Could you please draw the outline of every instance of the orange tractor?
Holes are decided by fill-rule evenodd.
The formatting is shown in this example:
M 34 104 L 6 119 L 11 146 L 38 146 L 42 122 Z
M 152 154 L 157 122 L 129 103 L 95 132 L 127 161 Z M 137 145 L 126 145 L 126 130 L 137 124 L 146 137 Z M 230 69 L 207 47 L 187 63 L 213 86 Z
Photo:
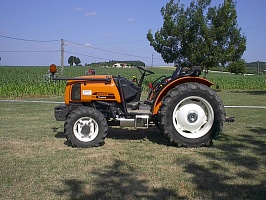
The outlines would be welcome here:
M 222 102 L 216 93 L 210 87 L 213 83 L 205 79 L 198 77 L 201 73 L 201 67 L 193 67 L 189 70 L 185 70 L 181 67 L 177 67 L 171 77 L 162 76 L 152 84 L 150 92 L 146 101 L 141 101 L 142 84 L 145 77 L 155 72 L 139 67 L 138 68 L 141 74 L 140 80 L 136 83 L 124 77 L 108 75 L 100 75 L 84 76 L 72 78 L 55 78 L 55 80 L 67 80 L 65 92 L 65 103 L 55 107 L 54 112 L 57 121 L 65 121 L 64 128 L 67 140 L 74 146 L 79 147 L 93 147 L 102 145 L 108 132 L 108 126 L 132 127 L 137 128 L 148 128 L 155 124 L 171 142 L 179 146 L 194 147 L 210 145 L 222 130 L 225 119 L 225 110 Z

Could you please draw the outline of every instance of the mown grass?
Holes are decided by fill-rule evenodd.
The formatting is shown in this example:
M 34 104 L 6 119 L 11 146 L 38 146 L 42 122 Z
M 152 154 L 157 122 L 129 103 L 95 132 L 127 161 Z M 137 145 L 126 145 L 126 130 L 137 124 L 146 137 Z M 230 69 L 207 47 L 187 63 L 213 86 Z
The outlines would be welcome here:
M 225 124 L 224 131 L 211 147 L 197 148 L 178 148 L 170 145 L 156 128 L 151 128 L 147 130 L 131 130 L 110 128 L 108 137 L 104 146 L 98 148 L 82 149 L 70 147 L 64 138 L 63 123 L 55 121 L 53 114 L 53 104 L 30 103 L 18 103 L 0 102 L 0 183 L 0 199 L 265 199 L 266 193 L 266 162 L 265 158 L 266 148 L 266 126 L 265 109 L 231 108 L 226 109 L 227 114 L 236 118 L 235 122 L 231 124 Z M 235 90 L 226 90 L 219 93 L 226 105 L 258 105 L 265 106 L 266 98 L 265 91 Z

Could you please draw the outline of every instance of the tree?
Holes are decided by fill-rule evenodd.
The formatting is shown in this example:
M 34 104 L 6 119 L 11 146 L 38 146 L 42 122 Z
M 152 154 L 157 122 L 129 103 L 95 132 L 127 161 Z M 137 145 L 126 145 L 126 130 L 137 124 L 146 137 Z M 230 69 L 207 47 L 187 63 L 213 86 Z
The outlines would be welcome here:
M 167 6 L 161 8 L 161 14 L 164 20 L 163 27 L 153 35 L 151 30 L 148 31 L 147 38 L 154 50 L 161 54 L 162 57 L 166 63 L 173 63 L 185 66 L 200 65 L 207 68 L 218 65 L 224 65 L 231 61 L 238 61 L 242 56 L 246 48 L 246 37 L 241 34 L 241 29 L 238 27 L 237 22 L 236 3 L 232 0 L 224 0 L 224 3 L 219 5 L 218 7 L 210 7 L 211 0 L 193 0 L 187 8 L 182 4 L 180 6 L 180 0 L 174 3 L 174 0 L 170 0 L 166 5 Z
M 70 56 L 68 59 L 68 64 L 70 64 L 70 66 L 73 66 L 74 62 L 75 64 L 76 57 L 74 56 Z
M 231 62 L 228 67 L 228 68 L 231 73 L 235 73 L 237 74 L 242 73 L 242 74 L 246 73 L 246 69 L 247 65 L 243 59 L 240 60 L 236 62 Z
M 76 65 L 77 66 L 81 63 L 80 59 L 77 57 L 75 57 L 74 62 Z

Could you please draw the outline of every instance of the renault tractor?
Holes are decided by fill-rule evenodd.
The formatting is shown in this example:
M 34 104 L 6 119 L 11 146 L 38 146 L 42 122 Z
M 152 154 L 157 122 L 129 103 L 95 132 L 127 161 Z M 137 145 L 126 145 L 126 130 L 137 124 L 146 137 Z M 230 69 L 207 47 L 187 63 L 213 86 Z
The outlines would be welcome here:
M 64 100 L 64 104 L 54 107 L 54 114 L 57 121 L 64 121 L 64 129 L 66 137 L 70 144 L 74 147 L 95 147 L 103 145 L 108 133 L 108 127 L 115 126 L 119 128 L 129 127 L 147 129 L 152 126 L 157 126 L 158 128 L 170 142 L 178 146 L 189 147 L 198 147 L 211 145 L 213 140 L 217 137 L 222 130 L 225 119 L 225 110 L 222 101 L 217 94 L 211 87 L 214 83 L 204 78 L 200 77 L 202 69 L 198 66 L 187 69 L 178 66 L 171 76 L 162 76 L 149 85 L 150 91 L 146 100 L 141 101 L 142 85 L 145 77 L 155 73 L 143 67 L 137 67 L 140 73 L 140 78 L 138 82 L 130 80 L 122 76 L 102 75 L 97 75 L 83 76 L 71 78 L 53 78 L 56 80 L 67 80 L 65 89 Z

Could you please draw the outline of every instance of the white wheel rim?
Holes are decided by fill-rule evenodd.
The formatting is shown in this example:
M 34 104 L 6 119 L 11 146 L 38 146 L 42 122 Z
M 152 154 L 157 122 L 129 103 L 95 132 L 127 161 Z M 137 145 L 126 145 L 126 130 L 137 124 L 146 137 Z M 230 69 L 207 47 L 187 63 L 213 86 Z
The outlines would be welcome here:
M 213 124 L 214 120 L 214 112 L 212 107 L 209 102 L 202 98 L 197 96 L 191 96 L 184 99 L 177 104 L 174 109 L 173 114 L 173 123 L 176 130 L 179 133 L 183 136 L 187 138 L 194 139 L 199 138 L 205 135 L 211 128 Z
M 76 138 L 81 141 L 84 142 L 88 142 L 94 140 L 97 136 L 99 131 L 99 127 L 98 124 L 93 118 L 89 117 L 81 117 L 83 118 L 79 118 L 75 123 L 73 127 L 73 132 Z

